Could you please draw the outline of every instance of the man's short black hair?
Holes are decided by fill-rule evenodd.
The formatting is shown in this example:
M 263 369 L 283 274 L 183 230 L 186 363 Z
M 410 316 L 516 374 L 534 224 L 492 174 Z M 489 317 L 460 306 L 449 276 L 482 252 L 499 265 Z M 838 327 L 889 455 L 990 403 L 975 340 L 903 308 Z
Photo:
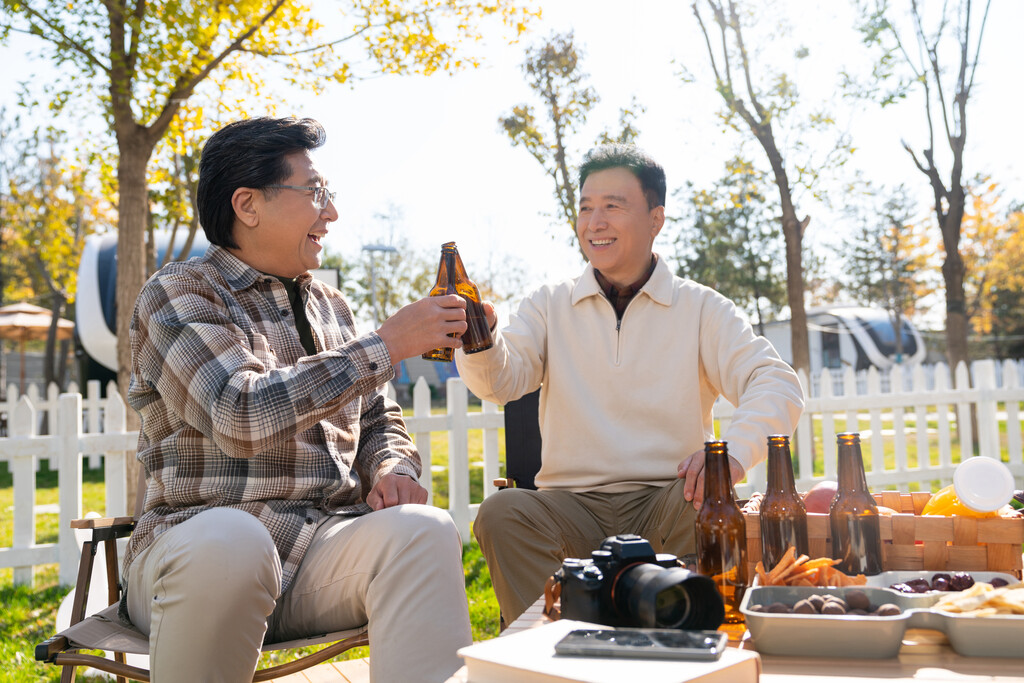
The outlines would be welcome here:
M 581 191 L 587 177 L 594 172 L 614 168 L 626 168 L 639 180 L 650 209 L 665 205 L 666 197 L 666 177 L 662 167 L 641 149 L 633 145 L 617 143 L 598 146 L 587 153 L 579 170 L 579 187 Z
M 258 189 L 285 181 L 293 171 L 284 159 L 289 154 L 318 148 L 326 142 L 326 134 L 321 124 L 312 119 L 258 117 L 234 122 L 222 128 L 211 136 L 202 149 L 196 201 L 200 222 L 210 243 L 229 248 L 239 247 L 233 237 L 234 211 L 232 204 L 233 193 L 241 187 Z

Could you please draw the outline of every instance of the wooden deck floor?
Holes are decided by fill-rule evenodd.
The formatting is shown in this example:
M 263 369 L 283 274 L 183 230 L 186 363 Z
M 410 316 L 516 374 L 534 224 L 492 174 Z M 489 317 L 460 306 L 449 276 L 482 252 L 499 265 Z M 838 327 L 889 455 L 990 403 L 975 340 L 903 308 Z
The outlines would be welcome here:
M 368 659 L 356 659 L 340 662 L 330 662 L 319 665 L 298 673 L 276 679 L 271 683 L 369 683 L 369 668 Z

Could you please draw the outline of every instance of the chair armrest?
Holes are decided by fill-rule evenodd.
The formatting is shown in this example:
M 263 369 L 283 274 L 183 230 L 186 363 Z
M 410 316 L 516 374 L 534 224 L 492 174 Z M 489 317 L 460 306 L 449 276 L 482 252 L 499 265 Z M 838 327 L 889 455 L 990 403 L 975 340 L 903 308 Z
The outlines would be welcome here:
M 67 637 L 60 634 L 58 634 L 35 646 L 34 655 L 35 660 L 42 662 L 52 663 L 57 655 L 69 649 L 70 643 Z
M 75 519 L 70 522 L 70 526 L 73 528 L 90 529 L 116 526 L 128 524 L 134 526 L 136 519 L 133 517 L 124 516 L 126 517 L 90 518 Z
M 492 482 L 494 486 L 500 490 L 514 487 L 515 483 L 513 479 L 509 478 L 495 478 Z
M 70 525 L 72 529 L 91 529 L 93 532 L 92 536 L 95 541 L 99 541 L 125 537 L 131 534 L 136 524 L 136 519 L 132 517 L 113 517 L 111 518 L 88 518 L 71 520 Z

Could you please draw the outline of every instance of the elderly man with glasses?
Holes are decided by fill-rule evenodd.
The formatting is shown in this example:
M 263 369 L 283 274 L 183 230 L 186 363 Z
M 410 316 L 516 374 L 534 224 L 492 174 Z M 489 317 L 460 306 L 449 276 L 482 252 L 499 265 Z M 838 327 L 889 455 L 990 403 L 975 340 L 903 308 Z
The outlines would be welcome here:
M 406 306 L 369 334 L 357 335 L 349 305 L 340 292 L 312 279 L 308 271 L 321 265 L 322 240 L 339 214 L 313 155 L 326 139 L 322 126 L 312 120 L 258 118 L 231 123 L 213 135 L 203 149 L 197 197 L 198 216 L 211 245 L 204 257 L 166 266 L 152 277 L 140 294 L 131 324 L 132 374 L 128 401 L 142 416 L 138 452 L 147 480 L 146 505 L 126 553 L 123 616 L 149 636 L 154 681 L 251 681 L 265 636 L 278 641 L 369 625 L 371 679 L 382 681 L 443 681 L 461 665 L 455 650 L 471 641 L 458 534 L 448 514 L 425 504 L 428 494 L 417 482 L 422 463 L 403 423 L 401 408 L 385 396 L 397 362 L 439 346 L 460 347 L 458 335 L 466 330 L 464 302 L 457 296 L 427 298 Z

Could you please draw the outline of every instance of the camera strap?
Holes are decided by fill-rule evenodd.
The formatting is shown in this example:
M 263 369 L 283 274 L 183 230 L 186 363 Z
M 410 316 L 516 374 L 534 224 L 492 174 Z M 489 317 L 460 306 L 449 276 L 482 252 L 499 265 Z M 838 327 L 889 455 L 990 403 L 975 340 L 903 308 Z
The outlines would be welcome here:
M 560 619 L 560 602 L 561 582 L 554 576 L 550 576 L 546 581 L 544 590 L 545 602 L 543 614 L 553 621 Z

